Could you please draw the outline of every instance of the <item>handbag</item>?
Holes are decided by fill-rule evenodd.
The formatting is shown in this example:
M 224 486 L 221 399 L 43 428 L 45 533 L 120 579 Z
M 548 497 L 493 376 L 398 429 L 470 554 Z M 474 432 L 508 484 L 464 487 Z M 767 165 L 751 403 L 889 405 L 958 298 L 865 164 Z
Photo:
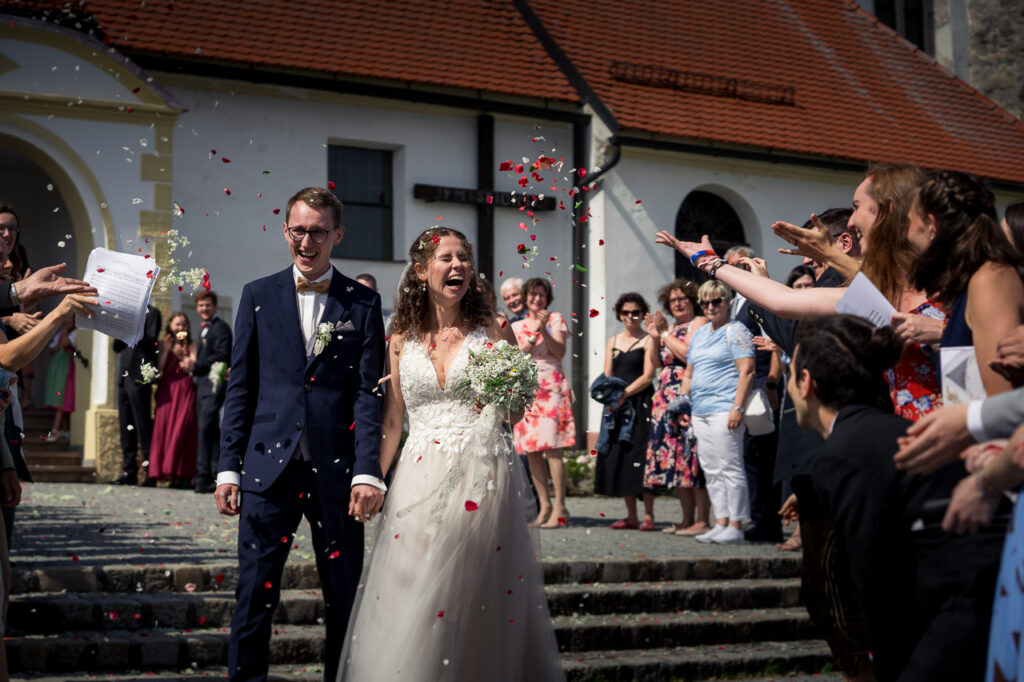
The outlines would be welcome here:
M 775 430 L 775 423 L 774 414 L 763 388 L 753 388 L 744 406 L 743 421 L 751 436 L 759 436 L 771 433 Z M 731 325 L 726 331 L 727 341 L 731 341 Z
M 771 433 L 775 430 L 775 421 L 773 411 L 768 401 L 764 388 L 756 388 L 751 391 L 744 410 L 743 421 L 752 436 L 759 436 Z

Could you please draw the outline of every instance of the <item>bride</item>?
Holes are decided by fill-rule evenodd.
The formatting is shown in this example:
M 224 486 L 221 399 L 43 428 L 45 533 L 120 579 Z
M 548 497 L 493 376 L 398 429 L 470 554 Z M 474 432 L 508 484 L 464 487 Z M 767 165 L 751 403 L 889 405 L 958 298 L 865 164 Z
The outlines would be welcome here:
M 357 593 L 340 662 L 338 680 L 353 682 L 387 680 L 481 680 L 532 681 L 564 680 L 538 566 L 527 530 L 529 488 L 500 417 L 492 406 L 477 408 L 463 403 L 450 392 L 466 368 L 469 350 L 500 339 L 515 343 L 510 327 L 494 314 L 475 285 L 472 248 L 462 233 L 437 225 L 423 232 L 410 248 L 410 263 L 400 284 L 388 354 L 390 377 L 385 406 L 380 467 L 386 473 L 394 462 L 397 469 L 376 527 L 373 549 Z M 396 463 L 404 415 L 408 409 L 410 433 Z

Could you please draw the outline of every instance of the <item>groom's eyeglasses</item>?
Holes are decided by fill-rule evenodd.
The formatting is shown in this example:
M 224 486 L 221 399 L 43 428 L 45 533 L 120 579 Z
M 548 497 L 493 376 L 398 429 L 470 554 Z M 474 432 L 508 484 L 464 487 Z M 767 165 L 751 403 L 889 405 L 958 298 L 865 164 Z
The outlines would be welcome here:
M 291 240 L 297 243 L 301 243 L 308 234 L 314 243 L 325 243 L 330 231 L 321 229 L 308 230 L 301 228 L 287 227 L 287 231 Z

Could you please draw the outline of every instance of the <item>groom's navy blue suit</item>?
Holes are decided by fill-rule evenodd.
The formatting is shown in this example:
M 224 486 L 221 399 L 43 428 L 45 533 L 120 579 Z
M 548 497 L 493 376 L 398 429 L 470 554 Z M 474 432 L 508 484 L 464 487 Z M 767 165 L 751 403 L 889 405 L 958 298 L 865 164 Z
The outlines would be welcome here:
M 334 680 L 347 621 L 362 568 L 364 528 L 347 514 L 352 476 L 364 474 L 380 479 L 381 399 L 376 389 L 383 368 L 384 340 L 380 298 L 375 292 L 334 270 L 320 322 L 340 326 L 321 353 L 308 355 L 298 313 L 292 267 L 246 285 L 237 309 L 231 371 L 226 391 L 219 470 L 240 473 L 242 497 L 239 530 L 239 582 L 229 650 L 229 675 L 232 680 L 266 679 L 272 614 L 279 600 L 283 570 L 294 532 L 304 514 L 308 519 L 326 606 L 325 680 Z M 305 435 L 310 462 L 296 456 L 301 436 Z

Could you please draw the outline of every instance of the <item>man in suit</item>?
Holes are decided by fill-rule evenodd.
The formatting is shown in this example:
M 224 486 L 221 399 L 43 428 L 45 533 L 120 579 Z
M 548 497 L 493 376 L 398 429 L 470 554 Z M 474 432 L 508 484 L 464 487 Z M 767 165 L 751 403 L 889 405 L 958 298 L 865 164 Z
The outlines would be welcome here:
M 272 615 L 279 600 L 283 570 L 294 532 L 304 514 L 309 521 L 326 608 L 325 680 L 334 681 L 348 619 L 362 567 L 364 535 L 362 523 L 372 518 L 383 502 L 384 486 L 378 461 L 381 442 L 381 400 L 376 388 L 383 369 L 384 339 L 380 296 L 330 267 L 330 253 L 343 237 L 342 204 L 327 189 L 311 187 L 300 191 L 288 201 L 283 233 L 292 258 L 292 267 L 245 285 L 236 313 L 235 341 L 224 409 L 216 503 L 221 514 L 239 515 L 239 581 L 229 647 L 230 680 L 266 680 Z
M 195 361 L 192 371 L 196 387 L 196 406 L 198 429 L 197 475 L 194 484 L 196 494 L 214 492 L 219 459 L 220 421 L 220 410 L 224 402 L 225 386 L 221 384 L 215 387 L 209 376 L 213 365 L 218 362 L 228 364 L 231 359 L 232 333 L 229 325 L 217 315 L 217 295 L 212 291 L 200 291 L 196 296 L 196 310 L 201 320 L 200 338 Z
M 939 522 L 954 488 L 967 475 L 963 463 L 957 460 L 926 476 L 911 476 L 897 470 L 892 458 L 910 422 L 874 405 L 883 380 L 881 373 L 898 359 L 903 346 L 889 327 L 876 331 L 868 320 L 844 315 L 803 322 L 797 334 L 797 345 L 788 387 L 801 426 L 818 432 L 825 442 L 811 465 L 810 479 L 814 495 L 833 524 L 860 604 L 877 680 L 967 680 L 982 679 L 994 587 L 1006 524 L 995 524 L 972 535 L 958 536 L 943 530 Z
M 156 367 L 158 363 L 158 350 L 161 327 L 161 315 L 158 309 L 151 305 L 146 308 L 143 336 L 134 347 L 129 347 L 123 341 L 114 340 L 113 349 L 117 357 L 116 367 L 117 375 L 117 395 L 123 465 L 121 476 L 113 481 L 113 485 L 137 485 L 140 454 L 143 468 L 147 473 L 143 485 L 151 486 L 156 484 L 148 478 L 148 464 L 153 427 L 152 405 L 153 397 L 153 385 L 142 381 L 141 367 L 144 362 Z

